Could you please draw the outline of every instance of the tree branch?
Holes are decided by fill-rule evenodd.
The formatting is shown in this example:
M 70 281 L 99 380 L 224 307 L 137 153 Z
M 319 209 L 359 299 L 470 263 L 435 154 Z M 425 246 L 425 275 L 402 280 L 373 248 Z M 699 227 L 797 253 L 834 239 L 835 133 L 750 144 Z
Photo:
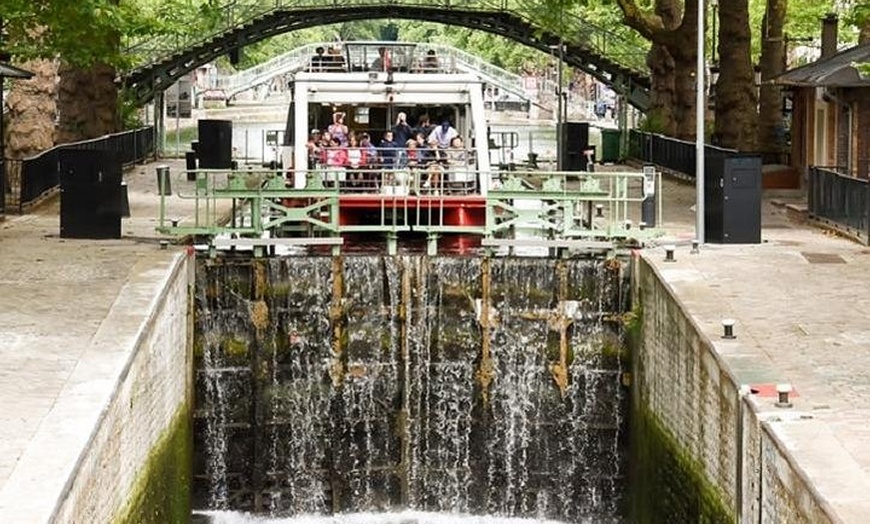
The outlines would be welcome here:
M 638 7 L 635 0 L 616 0 L 623 13 L 623 17 L 625 24 L 634 29 L 645 38 L 656 44 L 661 44 L 665 39 L 665 33 L 670 32 L 664 27 L 664 22 L 660 16 L 643 10 Z

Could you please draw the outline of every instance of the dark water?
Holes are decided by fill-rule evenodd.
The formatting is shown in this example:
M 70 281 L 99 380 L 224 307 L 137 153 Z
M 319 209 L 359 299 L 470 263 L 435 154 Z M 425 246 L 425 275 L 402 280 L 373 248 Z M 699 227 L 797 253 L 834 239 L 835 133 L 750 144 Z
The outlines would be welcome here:
M 625 275 L 616 261 L 406 256 L 289 257 L 260 260 L 199 261 L 197 272 L 197 402 L 194 502 L 198 510 L 238 511 L 308 523 L 309 515 L 345 514 L 337 521 L 324 516 L 310 522 L 357 522 L 346 513 L 375 512 L 359 522 L 455 522 L 458 515 L 482 515 L 467 522 L 506 522 L 513 517 L 599 523 L 620 522 L 625 494 L 626 395 L 621 385 L 621 315 L 626 306 Z M 388 512 L 404 508 L 425 513 L 394 514 Z M 221 513 L 219 519 L 249 518 Z

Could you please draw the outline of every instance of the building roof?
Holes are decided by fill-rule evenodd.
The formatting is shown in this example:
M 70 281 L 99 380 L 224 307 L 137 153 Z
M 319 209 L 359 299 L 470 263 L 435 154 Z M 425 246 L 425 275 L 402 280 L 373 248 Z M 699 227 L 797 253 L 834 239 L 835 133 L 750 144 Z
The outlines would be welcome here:
M 0 77 L 17 78 L 23 78 L 25 79 L 33 77 L 33 73 L 22 69 L 17 68 L 13 66 L 0 62 Z
M 870 76 L 862 76 L 856 68 L 856 64 L 870 63 L 870 43 L 856 46 L 828 57 L 792 70 L 785 73 L 774 79 L 774 83 L 785 86 L 808 87 L 870 87 Z

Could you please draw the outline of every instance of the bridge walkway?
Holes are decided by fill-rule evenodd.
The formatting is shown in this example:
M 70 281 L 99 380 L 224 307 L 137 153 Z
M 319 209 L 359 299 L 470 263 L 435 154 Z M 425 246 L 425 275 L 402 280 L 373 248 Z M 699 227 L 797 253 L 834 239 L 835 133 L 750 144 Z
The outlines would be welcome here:
M 310 27 L 350 21 L 384 18 L 422 20 L 471 28 L 503 36 L 551 55 L 561 47 L 564 62 L 589 74 L 626 95 L 629 103 L 643 110 L 648 103 L 649 73 L 645 63 L 645 51 L 621 34 L 598 27 L 575 16 L 564 17 L 562 30 L 559 35 L 544 31 L 534 22 L 547 15 L 532 3 L 523 8 L 512 7 L 502 0 L 453 1 L 449 0 L 352 0 L 331 4 L 316 0 L 277 0 L 273 7 L 233 14 L 217 32 L 204 38 L 195 37 L 189 40 L 177 40 L 170 46 L 160 40 L 141 42 L 127 49 L 126 55 L 140 60 L 140 65 L 122 74 L 121 81 L 128 88 L 137 103 L 144 104 L 166 89 L 182 76 L 222 55 L 236 56 L 239 49 L 275 35 Z

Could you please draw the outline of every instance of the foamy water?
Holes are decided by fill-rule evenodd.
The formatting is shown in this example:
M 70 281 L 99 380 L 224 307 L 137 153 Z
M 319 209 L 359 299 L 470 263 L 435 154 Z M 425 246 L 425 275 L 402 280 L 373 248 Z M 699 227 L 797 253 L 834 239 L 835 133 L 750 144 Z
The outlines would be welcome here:
M 414 511 L 406 511 L 394 513 L 361 513 L 345 514 L 334 516 L 322 516 L 314 515 L 289 518 L 272 518 L 256 516 L 236 512 L 213 511 L 195 512 L 194 522 L 207 522 L 211 524 L 563 524 L 558 521 L 487 516 L 480 516 L 418 512 Z

